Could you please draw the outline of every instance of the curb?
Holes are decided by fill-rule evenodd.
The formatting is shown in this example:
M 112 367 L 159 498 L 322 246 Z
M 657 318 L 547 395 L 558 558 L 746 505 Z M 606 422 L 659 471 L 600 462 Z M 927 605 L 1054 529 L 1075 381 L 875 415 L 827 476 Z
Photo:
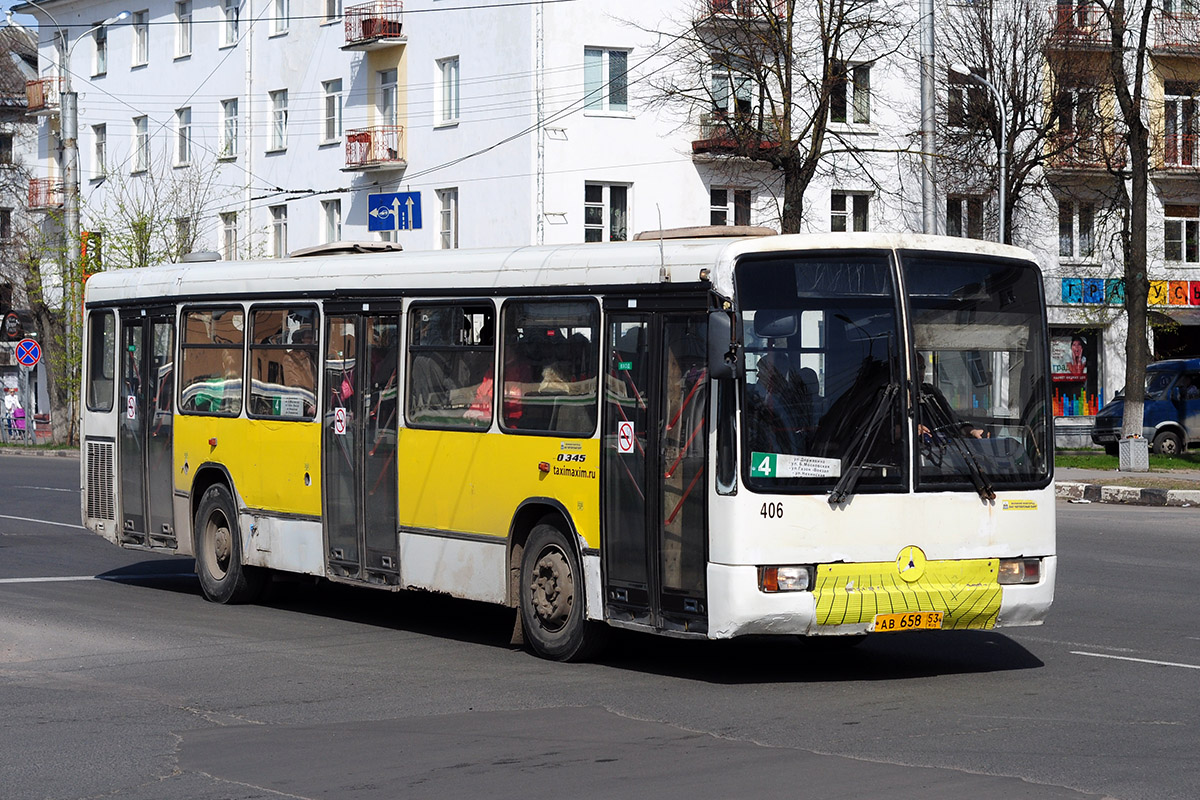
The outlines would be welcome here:
M 0 446 L 0 456 L 28 456 L 74 458 L 77 459 L 81 456 L 79 449 L 59 449 L 53 450 L 29 447 Z
M 1200 490 L 1191 490 L 1144 488 L 1121 486 L 1107 486 L 1096 484 L 1073 482 L 1057 482 L 1055 486 L 1055 498 L 1088 502 L 1114 503 L 1132 505 L 1185 507 L 1200 507 Z

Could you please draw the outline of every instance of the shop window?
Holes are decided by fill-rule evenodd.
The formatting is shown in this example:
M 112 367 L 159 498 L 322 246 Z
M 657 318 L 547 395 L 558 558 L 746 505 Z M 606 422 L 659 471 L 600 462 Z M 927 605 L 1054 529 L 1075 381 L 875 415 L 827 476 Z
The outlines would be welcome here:
M 283 308 L 256 308 L 252 310 L 250 357 L 250 387 L 249 416 L 295 420 L 312 420 L 316 415 L 317 385 L 317 310 L 313 307 L 287 307 Z
M 180 412 L 226 416 L 239 416 L 242 405 L 243 363 L 245 315 L 241 307 L 223 307 L 219 308 L 189 309 L 183 315 L 182 358 Z
M 1093 416 L 1103 406 L 1105 399 L 1098 390 L 1098 356 L 1100 332 L 1095 330 L 1052 329 L 1050 342 L 1051 354 L 1051 369 L 1054 386 L 1053 406 L 1055 416 Z
M 494 309 L 489 303 L 412 306 L 409 313 L 407 417 L 409 424 L 414 426 L 478 430 L 486 430 L 491 426 L 494 390 Z
M 594 432 L 597 413 L 598 327 L 599 313 L 595 303 L 588 301 L 559 302 L 519 301 L 507 303 L 504 310 L 504 353 L 502 427 L 522 432 L 553 432 L 559 434 L 587 436 Z

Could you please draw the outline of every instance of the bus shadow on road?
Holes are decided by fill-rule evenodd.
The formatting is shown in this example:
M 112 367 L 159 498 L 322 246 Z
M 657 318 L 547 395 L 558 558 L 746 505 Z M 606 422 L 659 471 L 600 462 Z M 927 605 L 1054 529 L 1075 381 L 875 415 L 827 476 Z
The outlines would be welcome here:
M 164 557 L 143 560 L 95 575 L 97 579 L 111 582 L 179 593 L 200 595 L 200 587 L 195 573 L 194 560 L 189 557 L 164 556 Z

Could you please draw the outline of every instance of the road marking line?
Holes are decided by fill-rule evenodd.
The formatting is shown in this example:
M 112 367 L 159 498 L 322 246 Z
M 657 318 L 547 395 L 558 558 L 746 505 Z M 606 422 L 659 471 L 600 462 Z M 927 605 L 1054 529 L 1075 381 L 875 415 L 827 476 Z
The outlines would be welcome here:
M 15 489 L 26 489 L 50 491 L 64 492 L 76 494 L 81 491 L 78 489 L 63 488 L 55 487 L 33 486 L 14 486 Z
M 0 578 L 0 584 L 43 583 L 93 581 L 122 581 L 145 580 L 168 578 L 196 578 L 195 573 L 147 573 L 145 574 L 121 575 L 71 576 L 49 577 Z
M 63 523 L 50 521 L 5 515 L 0 515 L 0 519 L 4 519 L 25 522 L 72 528 L 80 530 L 86 530 L 82 525 Z
M 1106 654 L 1092 653 L 1080 651 L 1069 651 L 1073 654 L 1077 655 L 1118 660 L 1148 664 L 1155 665 L 1176 667 L 1200 670 L 1200 665 L 1189 664 L 1146 659 Z

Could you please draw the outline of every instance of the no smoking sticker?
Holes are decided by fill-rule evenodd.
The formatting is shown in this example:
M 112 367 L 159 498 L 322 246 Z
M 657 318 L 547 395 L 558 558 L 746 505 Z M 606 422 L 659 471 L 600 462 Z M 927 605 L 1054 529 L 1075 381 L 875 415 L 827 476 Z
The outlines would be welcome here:
M 345 435 L 347 426 L 346 409 L 344 408 L 336 408 L 334 411 L 334 433 L 338 435 Z
M 618 424 L 618 453 L 623 454 L 629 454 L 634 452 L 635 440 L 635 429 L 633 421 L 620 421 Z

